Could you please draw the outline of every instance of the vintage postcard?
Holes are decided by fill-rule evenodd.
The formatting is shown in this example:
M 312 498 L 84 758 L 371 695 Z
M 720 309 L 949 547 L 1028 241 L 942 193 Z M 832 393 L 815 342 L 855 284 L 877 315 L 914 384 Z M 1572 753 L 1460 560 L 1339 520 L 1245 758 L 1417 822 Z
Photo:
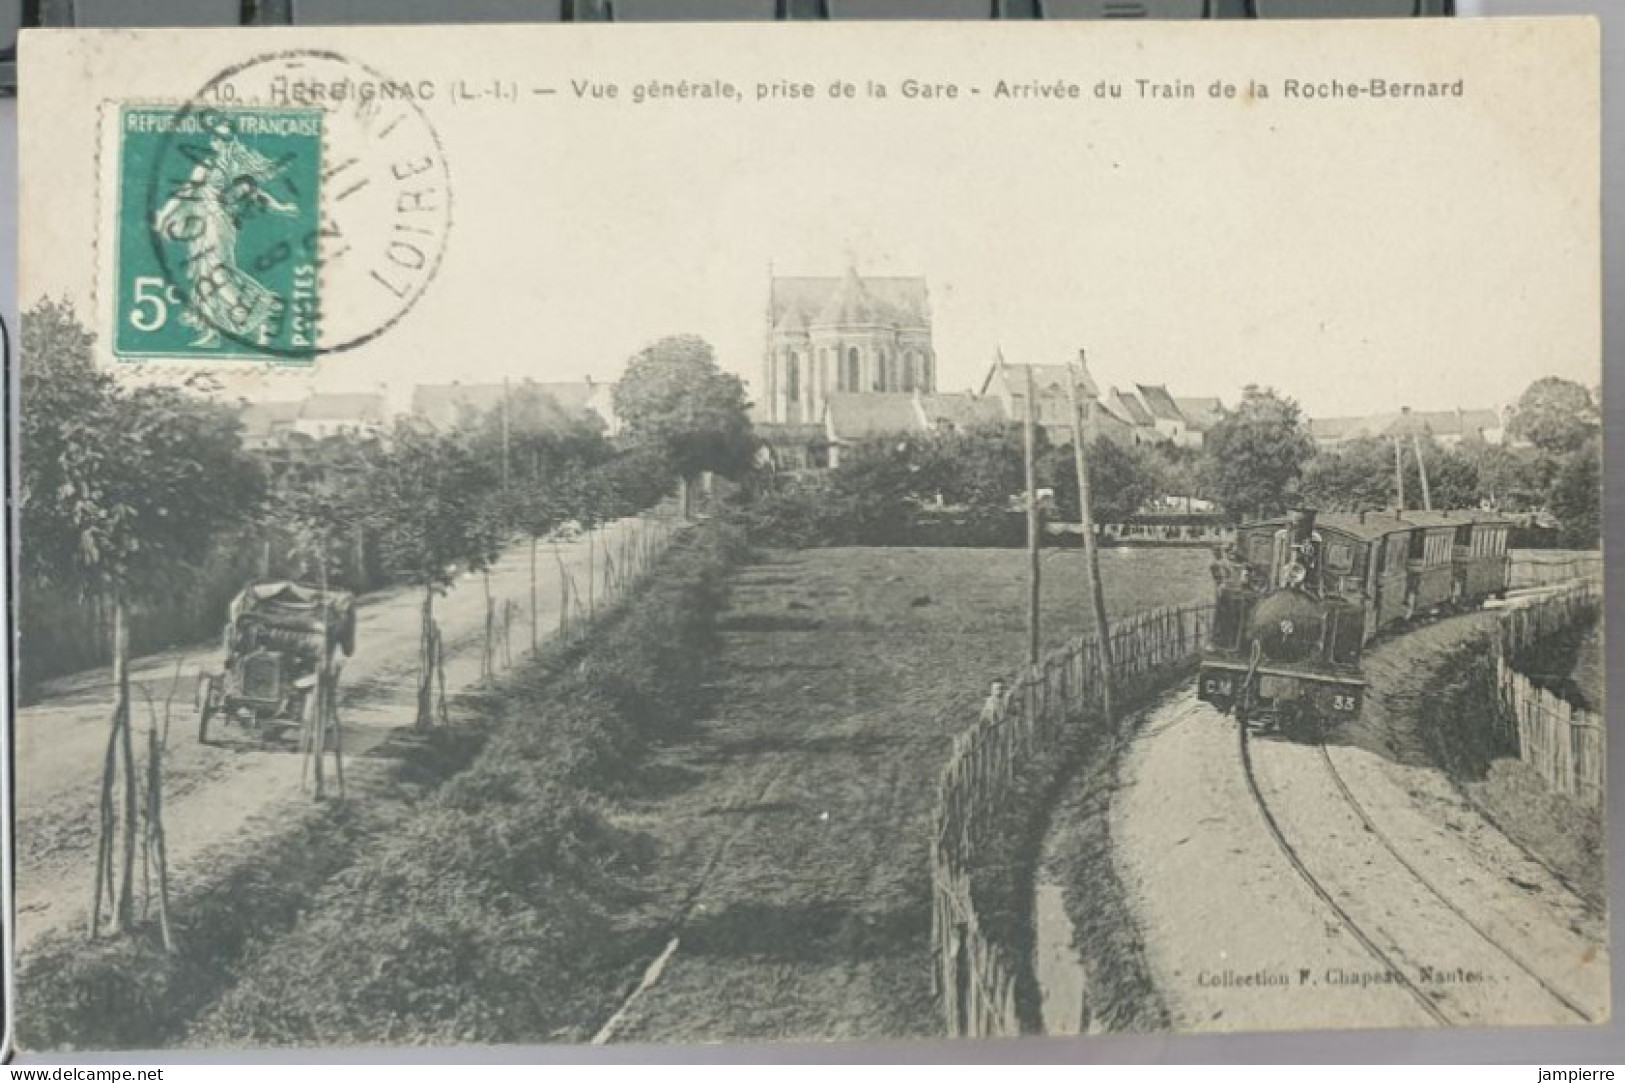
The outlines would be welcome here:
M 1591 20 L 1547 19 L 1263 24 L 835 24 L 33 32 L 22 42 L 22 350 L 17 375 L 14 1042 L 24 1050 L 773 1041 L 1595 1024 L 1609 1019 L 1602 644 L 1598 27 Z

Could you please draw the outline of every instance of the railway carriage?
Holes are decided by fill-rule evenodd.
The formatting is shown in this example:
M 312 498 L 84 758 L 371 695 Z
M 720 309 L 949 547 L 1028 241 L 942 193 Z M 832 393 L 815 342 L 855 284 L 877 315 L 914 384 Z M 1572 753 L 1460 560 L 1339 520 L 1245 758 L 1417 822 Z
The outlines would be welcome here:
M 1242 718 L 1284 723 L 1302 719 L 1350 719 L 1360 714 L 1366 685 L 1360 663 L 1364 646 L 1388 627 L 1416 616 L 1479 602 L 1506 589 L 1510 520 L 1477 511 L 1335 513 L 1322 516 L 1306 508 L 1283 518 L 1242 525 L 1233 548 L 1214 564 L 1217 597 L 1213 632 L 1199 672 L 1198 697 Z

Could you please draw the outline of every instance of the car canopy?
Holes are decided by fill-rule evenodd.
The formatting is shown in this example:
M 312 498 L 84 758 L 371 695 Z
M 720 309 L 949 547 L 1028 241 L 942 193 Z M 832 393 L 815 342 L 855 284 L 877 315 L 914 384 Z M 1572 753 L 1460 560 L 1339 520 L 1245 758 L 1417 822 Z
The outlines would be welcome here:
M 324 619 L 328 630 L 335 631 L 342 629 L 353 612 L 354 598 L 348 591 L 324 590 L 290 581 L 251 583 L 233 599 L 228 612 L 231 623 L 236 624 L 247 616 L 272 627 L 313 632 L 322 631 Z

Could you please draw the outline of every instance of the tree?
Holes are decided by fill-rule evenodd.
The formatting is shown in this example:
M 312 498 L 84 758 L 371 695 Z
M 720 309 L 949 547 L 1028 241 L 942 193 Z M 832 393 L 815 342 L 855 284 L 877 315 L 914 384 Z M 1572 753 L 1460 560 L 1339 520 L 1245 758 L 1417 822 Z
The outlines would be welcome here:
M 708 470 L 734 478 L 750 471 L 756 453 L 744 388 L 739 378 L 718 369 L 712 347 L 696 335 L 679 335 L 660 339 L 631 358 L 614 393 L 615 409 L 633 440 L 658 447 L 681 484 L 682 512 L 688 516 L 691 481 Z
M 1205 486 L 1232 519 L 1255 515 L 1261 517 L 1283 511 L 1293 497 L 1305 464 L 1314 453 L 1314 445 L 1303 424 L 1298 403 L 1270 389 L 1249 385 L 1244 389 L 1241 403 L 1210 430 L 1204 440 L 1202 474 Z
M 1475 454 L 1478 471 L 1478 486 L 1481 496 L 1493 506 L 1508 511 L 1525 511 L 1537 508 L 1543 501 L 1535 454 L 1503 444 L 1497 445 L 1483 444 L 1469 450 Z
M 820 497 L 826 512 L 826 521 L 835 526 L 827 540 L 834 544 L 898 544 L 907 539 L 916 505 L 920 469 L 910 444 L 892 439 L 874 439 L 858 443 L 842 453 L 840 467 L 830 473 L 828 494 Z
M 22 536 L 21 564 L 26 583 L 65 586 L 105 607 L 112 615 L 114 708 L 103 775 L 101 824 L 90 934 L 97 935 L 104 895 L 113 903 L 115 927 L 125 931 L 133 925 L 133 871 L 137 806 L 128 667 L 129 604 L 165 594 L 185 580 L 225 526 L 251 515 L 262 495 L 259 470 L 242 455 L 234 414 L 188 391 L 207 389 L 205 384 L 127 388 L 94 364 L 94 339 L 68 303 L 43 300 L 24 315 L 20 371 L 19 464 L 18 510 Z M 123 773 L 122 869 L 115 898 L 114 789 Z
M 1567 548 L 1594 549 L 1600 545 L 1602 532 L 1601 507 L 1601 448 L 1599 440 L 1594 439 L 1563 458 L 1550 493 L 1549 508 L 1559 523 L 1561 544 Z
M 1395 507 L 1394 453 L 1391 441 L 1373 437 L 1361 437 L 1336 447 L 1319 450 L 1304 466 L 1300 488 L 1304 501 L 1322 510 L 1351 512 Z M 1421 492 L 1407 480 L 1407 492 Z
M 1581 384 L 1557 377 L 1544 377 L 1531 384 L 1520 397 L 1508 426 L 1508 433 L 1515 439 L 1526 440 L 1543 451 L 1560 454 L 1579 450 L 1599 429 L 1598 408 L 1589 390 Z
M 1447 447 L 1430 439 L 1422 442 L 1422 453 L 1429 483 L 1429 492 L 1434 510 L 1477 508 L 1482 500 L 1478 462 L 1474 456 L 1455 447 Z M 1420 492 L 1420 473 L 1417 469 L 1414 454 L 1407 458 L 1407 492 Z M 1416 476 L 1414 486 L 1410 476 L 1413 472 Z
M 1201 467 L 1201 453 L 1196 449 L 1168 442 L 1153 445 L 1152 464 L 1161 481 L 1159 495 L 1186 499 L 1188 505 L 1190 498 L 1206 498 Z
M 423 591 L 417 725 L 424 729 L 435 721 L 435 680 L 442 682 L 440 633 L 434 614 L 434 599 L 449 590 L 460 570 L 483 571 L 495 556 L 487 498 L 497 485 L 495 472 L 475 455 L 464 432 L 437 433 L 420 426 L 414 419 L 398 419 L 388 441 L 377 450 L 367 473 L 367 517 L 378 536 L 381 559 L 394 575 Z
M 1334 448 L 1320 449 L 1305 465 L 1299 491 L 1303 500 L 1323 510 L 1352 511 L 1397 507 L 1394 443 L 1386 438 L 1359 438 Z M 1478 458 L 1470 452 L 1443 446 L 1428 438 L 1421 446 L 1429 484 L 1428 489 L 1433 509 L 1471 508 L 1479 505 L 1481 494 Z M 1412 441 L 1404 440 L 1400 446 L 1407 506 L 1414 510 L 1422 505 L 1421 475 Z
M 1086 458 L 1093 518 L 1097 524 L 1122 523 L 1160 494 L 1162 477 L 1155 454 L 1139 446 L 1126 448 L 1104 435 L 1090 441 Z M 1072 447 L 1068 444 L 1049 453 L 1040 463 L 1040 482 L 1052 488 L 1059 515 L 1065 521 L 1076 523 L 1080 518 L 1077 475 Z
M 920 441 L 909 442 L 905 453 L 911 466 L 910 495 L 920 499 L 940 497 L 945 504 L 966 508 L 970 520 L 986 520 L 1003 517 L 1011 508 L 1011 501 L 1025 488 L 1023 435 L 1019 425 L 996 424 L 973 427 L 963 431 L 937 434 Z
M 267 525 L 277 528 L 289 541 L 289 555 L 302 578 L 314 581 L 325 593 L 342 573 L 344 544 L 351 538 L 356 516 L 356 501 L 342 482 L 343 475 L 322 473 L 306 480 L 304 484 L 278 489 L 268 499 L 264 517 Z M 335 657 L 336 637 L 324 633 L 320 659 L 316 669 L 316 683 L 306 704 L 307 711 L 301 732 L 302 780 L 313 776 L 316 800 L 326 797 L 325 758 L 330 749 L 333 753 L 341 798 L 344 786 L 342 746 L 336 707 L 338 667 Z

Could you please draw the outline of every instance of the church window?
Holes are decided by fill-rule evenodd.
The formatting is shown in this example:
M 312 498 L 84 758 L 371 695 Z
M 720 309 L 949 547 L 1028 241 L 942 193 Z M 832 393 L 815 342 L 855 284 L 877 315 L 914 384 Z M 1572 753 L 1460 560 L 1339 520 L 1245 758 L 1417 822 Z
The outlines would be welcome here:
M 861 391 L 861 369 L 858 348 L 852 347 L 847 350 L 847 376 L 844 388 L 849 391 Z
M 903 360 L 902 383 L 902 391 L 911 392 L 916 389 L 916 355 L 914 351 L 909 351 Z
M 799 400 L 800 384 L 799 361 L 796 353 L 790 351 L 788 355 L 787 372 L 787 400 L 794 402 Z
M 880 391 L 890 390 L 890 359 L 888 353 L 884 350 L 879 351 L 875 386 L 875 390 Z

